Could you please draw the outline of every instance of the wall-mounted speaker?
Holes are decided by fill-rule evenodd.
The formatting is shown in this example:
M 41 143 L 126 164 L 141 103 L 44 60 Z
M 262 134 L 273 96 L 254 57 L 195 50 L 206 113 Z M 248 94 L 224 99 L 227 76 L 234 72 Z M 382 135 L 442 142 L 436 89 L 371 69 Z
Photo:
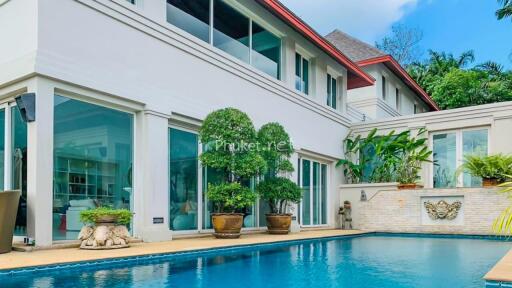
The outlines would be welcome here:
M 36 94 L 34 93 L 25 93 L 15 97 L 16 102 L 22 118 L 25 122 L 31 122 L 35 121 L 36 117 L 35 104 L 35 100 Z

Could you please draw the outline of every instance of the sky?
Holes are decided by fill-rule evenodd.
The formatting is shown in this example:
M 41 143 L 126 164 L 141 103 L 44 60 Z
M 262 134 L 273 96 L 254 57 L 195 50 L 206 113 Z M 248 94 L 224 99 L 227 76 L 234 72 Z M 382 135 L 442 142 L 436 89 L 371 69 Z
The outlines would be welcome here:
M 339 29 L 372 45 L 390 33 L 393 24 L 403 24 L 423 31 L 423 39 L 420 44 L 423 58 L 429 55 L 426 50 L 443 51 L 457 55 L 468 50 L 474 50 L 476 58 L 475 64 L 490 60 L 498 62 L 508 69 L 512 69 L 512 23 L 510 19 L 498 21 L 494 14 L 499 6 L 498 1 L 494 0 L 280 0 L 288 7 L 303 19 L 322 35 L 326 35 L 335 29 Z

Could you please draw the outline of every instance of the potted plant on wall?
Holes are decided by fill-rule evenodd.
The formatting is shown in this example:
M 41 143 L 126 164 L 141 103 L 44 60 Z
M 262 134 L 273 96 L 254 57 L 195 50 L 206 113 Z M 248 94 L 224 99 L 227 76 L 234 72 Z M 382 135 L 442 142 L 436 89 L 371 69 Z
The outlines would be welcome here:
M 494 187 L 507 180 L 507 175 L 512 175 L 512 155 L 495 154 L 487 156 L 481 155 L 469 155 L 465 157 L 463 165 L 460 166 L 457 171 L 457 176 L 461 173 L 466 172 L 475 177 L 481 177 L 483 187 Z
M 93 250 L 104 249 L 112 249 L 128 247 L 129 236 L 129 232 L 127 227 L 131 222 L 133 216 L 132 212 L 126 209 L 114 209 L 110 207 L 98 207 L 98 208 L 86 210 L 80 212 L 80 220 L 85 224 L 79 234 L 78 238 L 81 242 L 80 248 Z
M 257 186 L 257 191 L 261 198 L 267 202 L 271 212 L 266 214 L 267 229 L 270 234 L 288 234 L 291 226 L 292 215 L 289 211 L 289 205 L 293 203 L 299 203 L 303 194 L 297 184 L 286 177 L 288 173 L 294 172 L 293 166 L 289 160 L 294 150 L 289 137 L 284 128 L 279 123 L 268 123 L 261 127 L 258 133 L 258 139 L 260 146 L 260 153 L 266 164 L 266 170 L 262 180 Z
M 265 163 L 256 148 L 257 141 L 255 128 L 246 114 L 234 108 L 226 108 L 209 113 L 199 131 L 200 140 L 205 146 L 205 150 L 200 157 L 201 165 L 219 170 L 224 176 L 220 184 L 208 184 L 207 193 L 208 200 L 212 202 L 214 209 L 212 216 L 212 223 L 215 231 L 214 236 L 218 238 L 239 238 L 243 222 L 243 213 L 238 213 L 253 205 L 257 197 L 256 193 L 249 188 L 242 185 L 244 180 L 248 180 L 257 175 L 264 169 Z
M 422 128 L 418 132 L 416 137 L 411 137 L 411 131 L 406 131 L 398 134 L 393 143 L 396 147 L 395 157 L 398 159 L 397 163 L 395 167 L 396 181 L 399 182 L 398 189 L 414 189 L 418 186 L 417 182 L 420 178 L 419 173 L 422 168 L 422 164 L 426 162 L 432 162 L 430 159 L 432 152 L 427 145 L 428 138 L 423 136 L 427 133 L 427 129 Z

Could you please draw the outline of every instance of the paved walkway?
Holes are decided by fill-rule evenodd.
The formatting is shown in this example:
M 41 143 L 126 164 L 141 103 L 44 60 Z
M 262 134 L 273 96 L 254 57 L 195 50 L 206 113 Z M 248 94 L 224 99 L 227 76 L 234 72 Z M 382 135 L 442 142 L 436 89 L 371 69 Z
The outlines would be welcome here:
M 179 239 L 167 242 L 149 243 L 138 243 L 134 244 L 129 248 L 123 249 L 96 251 L 98 250 L 81 250 L 77 248 L 38 250 L 31 252 L 18 252 L 14 251 L 6 254 L 0 254 L 0 269 L 9 269 L 52 264 L 59 264 L 73 262 L 144 255 L 186 251 L 243 245 L 279 242 L 293 240 L 311 239 L 335 236 L 353 235 L 365 233 L 357 230 L 317 230 L 315 231 L 306 231 L 284 235 L 254 234 L 242 235 L 241 239 L 217 239 L 210 237 Z
M 512 250 L 510 250 L 485 276 L 484 279 L 490 281 L 507 282 L 512 283 Z

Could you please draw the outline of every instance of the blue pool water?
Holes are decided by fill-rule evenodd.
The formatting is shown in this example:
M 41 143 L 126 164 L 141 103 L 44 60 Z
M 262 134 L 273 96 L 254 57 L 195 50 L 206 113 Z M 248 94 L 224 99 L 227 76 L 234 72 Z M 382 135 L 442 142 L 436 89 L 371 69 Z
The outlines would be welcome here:
M 209 251 L 107 262 L 85 265 L 73 265 L 72 267 L 43 269 L 6 274 L 5 271 L 0 271 L 0 287 L 57 287 L 103 287 L 107 288 L 128 287 L 206 287 L 210 288 L 223 287 L 298 287 L 375 287 L 386 288 L 417 287 L 454 288 L 484 287 L 483 275 L 512 247 L 512 243 L 488 239 L 433 237 L 384 234 L 296 242 Z

